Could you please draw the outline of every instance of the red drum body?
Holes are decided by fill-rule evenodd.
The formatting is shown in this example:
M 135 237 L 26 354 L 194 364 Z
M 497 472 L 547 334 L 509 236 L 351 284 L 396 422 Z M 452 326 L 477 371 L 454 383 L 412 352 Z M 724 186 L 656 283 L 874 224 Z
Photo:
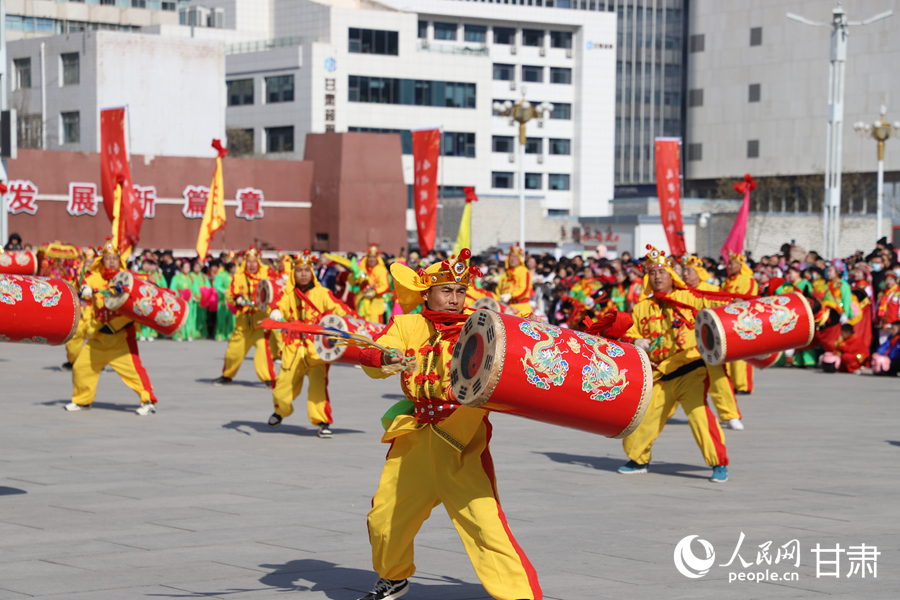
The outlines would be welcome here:
M 705 362 L 712 365 L 767 356 L 772 353 L 808 346 L 815 334 L 815 323 L 810 305 L 800 293 L 792 293 L 735 302 L 728 305 L 699 311 L 695 324 L 695 331 L 698 348 Z
M 256 304 L 258 309 L 263 311 L 275 309 L 277 304 L 283 295 L 285 284 L 281 279 L 273 280 L 268 279 L 260 281 L 257 287 L 256 294 Z
M 353 346 L 337 345 L 334 340 L 317 334 L 314 338 L 314 348 L 316 353 L 324 362 L 331 363 L 353 364 L 358 366 L 360 348 Z M 333 314 L 323 316 L 318 325 L 360 335 L 373 339 L 382 331 L 384 326 L 354 317 L 344 317 Z
M 488 296 L 485 296 L 475 301 L 472 306 L 476 309 L 484 308 L 499 313 L 513 315 L 517 315 L 518 311 L 506 304 L 504 304 L 495 299 Z
M 746 360 L 747 363 L 756 368 L 763 369 L 773 366 L 781 359 L 783 352 L 776 352 L 765 356 L 750 358 Z
M 77 292 L 67 281 L 57 278 L 42 278 L 0 274 L 0 342 L 16 342 L 55 345 L 64 344 L 74 335 L 80 320 L 81 308 Z
M 30 251 L 11 251 L 7 252 L 0 252 L 0 274 L 35 276 L 37 274 L 39 265 L 35 254 Z
M 180 330 L 189 318 L 188 303 L 173 292 L 159 287 L 145 280 L 139 278 L 129 271 L 125 271 L 116 275 L 110 282 L 109 287 L 111 295 L 104 298 L 104 304 L 107 309 L 129 318 L 140 324 L 151 328 L 166 336 L 172 336 Z
M 477 310 L 465 322 L 451 361 L 451 384 L 456 400 L 462 404 L 511 414 L 542 422 L 573 428 L 613 438 L 622 438 L 630 434 L 641 422 L 650 400 L 653 382 L 650 362 L 644 351 L 628 344 L 486 310 Z

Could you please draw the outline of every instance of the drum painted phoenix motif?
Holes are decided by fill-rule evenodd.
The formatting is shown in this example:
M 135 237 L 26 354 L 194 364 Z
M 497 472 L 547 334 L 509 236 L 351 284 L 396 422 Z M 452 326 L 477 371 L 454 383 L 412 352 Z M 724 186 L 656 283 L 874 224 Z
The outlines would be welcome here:
M 155 285 L 134 275 L 128 271 L 123 271 L 111 279 L 109 287 L 110 295 L 104 298 L 104 305 L 106 309 L 130 318 L 140 324 L 151 328 L 166 336 L 172 336 L 185 325 L 189 317 L 188 304 L 173 292 Z
M 773 353 L 808 346 L 815 334 L 815 323 L 811 308 L 806 299 L 799 292 L 740 301 L 723 306 L 701 310 L 696 318 L 695 331 L 698 348 L 704 360 L 709 364 L 714 365 L 766 356 Z
M 482 309 L 474 312 L 465 322 L 451 361 L 451 387 L 456 400 L 461 404 L 512 414 L 534 420 L 581 430 L 613 438 L 624 438 L 640 424 L 650 400 L 652 387 L 651 365 L 645 352 L 632 345 L 517 317 Z
M 0 251 L 0 274 L 35 276 L 38 272 L 39 264 L 35 253 L 28 251 L 12 251 L 4 252 Z
M 76 291 L 69 283 L 62 279 L 0 274 L 0 342 L 13 342 L 57 345 L 66 343 L 74 335 L 79 323 L 81 312 L 79 299 Z

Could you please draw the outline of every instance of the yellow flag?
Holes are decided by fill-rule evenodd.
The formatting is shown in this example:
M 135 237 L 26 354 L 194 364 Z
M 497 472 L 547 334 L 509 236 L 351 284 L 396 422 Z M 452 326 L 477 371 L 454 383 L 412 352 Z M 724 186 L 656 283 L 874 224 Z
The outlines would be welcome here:
M 471 248 L 471 217 L 472 203 L 467 201 L 465 205 L 456 242 L 453 251 L 454 255 L 459 256 L 460 251 L 465 248 Z
M 224 189 L 221 156 L 216 161 L 216 168 L 210 190 L 197 242 L 197 255 L 202 259 L 206 257 L 210 241 L 215 233 L 224 228 L 226 221 L 226 215 L 224 203 Z

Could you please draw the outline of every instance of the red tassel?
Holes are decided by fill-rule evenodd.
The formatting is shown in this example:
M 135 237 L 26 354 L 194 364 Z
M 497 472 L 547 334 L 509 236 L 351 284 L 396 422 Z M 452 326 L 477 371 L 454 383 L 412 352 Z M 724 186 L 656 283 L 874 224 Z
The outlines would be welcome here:
M 212 147 L 217 150 L 218 154 L 218 158 L 223 158 L 229 151 L 221 145 L 221 140 L 217 139 L 213 139 L 212 143 Z

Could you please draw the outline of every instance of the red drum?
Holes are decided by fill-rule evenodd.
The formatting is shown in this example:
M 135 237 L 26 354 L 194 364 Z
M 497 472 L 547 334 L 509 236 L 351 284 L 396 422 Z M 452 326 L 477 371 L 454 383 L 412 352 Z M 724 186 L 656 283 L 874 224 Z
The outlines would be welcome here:
M 484 308 L 496 312 L 504 314 L 517 315 L 518 311 L 510 306 L 488 296 L 481 297 L 473 303 L 473 308 L 476 309 Z
M 776 352 L 768 355 L 746 359 L 746 362 L 752 366 L 760 369 L 764 369 L 774 365 L 781 359 L 783 352 Z
M 699 312 L 695 324 L 695 333 L 700 354 L 708 364 L 713 365 L 765 356 L 781 351 L 808 346 L 815 334 L 815 323 L 811 307 L 799 292 L 735 302 L 731 304 L 710 309 L 704 309 Z
M 79 324 L 81 309 L 79 298 L 74 288 L 65 280 L 57 278 L 43 278 L 0 274 L 0 342 L 15 342 L 59 345 L 68 342 L 74 334 Z
M 275 309 L 277 304 L 283 295 L 285 284 L 281 279 L 274 280 L 270 279 L 261 280 L 257 287 L 256 294 L 256 303 L 257 309 L 262 311 Z
M 314 338 L 314 348 L 316 353 L 324 362 L 333 363 L 333 362 L 358 365 L 360 348 L 353 346 L 337 345 L 333 339 L 317 335 Z M 323 316 L 319 322 L 320 326 L 326 327 L 360 335 L 373 339 L 383 330 L 385 326 L 354 317 L 344 317 L 333 314 Z
M 127 317 L 142 325 L 149 327 L 166 336 L 172 336 L 184 326 L 189 317 L 188 303 L 171 291 L 157 286 L 136 276 L 128 271 L 123 271 L 115 276 L 109 283 L 110 296 L 104 297 L 104 305 L 106 309 Z
M 36 255 L 30 251 L 10 251 L 8 252 L 0 252 L 0 274 L 21 275 L 33 276 L 37 274 L 39 265 Z
M 641 423 L 650 400 L 653 381 L 650 362 L 645 352 L 632 345 L 482 309 L 474 312 L 465 322 L 451 361 L 451 386 L 456 400 L 462 404 L 516 415 L 534 420 L 616 438 L 626 437 Z

